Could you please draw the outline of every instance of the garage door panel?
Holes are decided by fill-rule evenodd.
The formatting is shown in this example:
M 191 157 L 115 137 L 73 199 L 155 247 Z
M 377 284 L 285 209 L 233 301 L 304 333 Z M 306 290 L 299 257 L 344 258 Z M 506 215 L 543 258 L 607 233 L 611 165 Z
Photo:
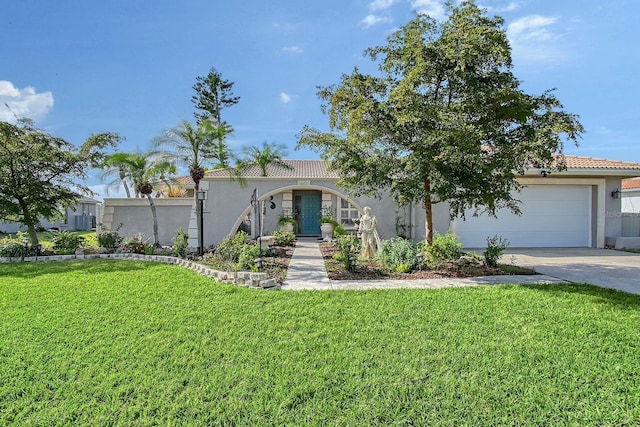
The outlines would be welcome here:
M 505 209 L 498 212 L 496 219 L 487 215 L 473 216 L 473 211 L 467 212 L 466 220 L 457 219 L 454 223 L 454 230 L 466 247 L 486 247 L 486 238 L 496 235 L 502 236 L 510 241 L 511 247 L 578 247 L 591 246 L 591 186 L 537 185 L 527 187 L 515 197 L 523 202 L 519 205 L 523 215 L 518 216 Z

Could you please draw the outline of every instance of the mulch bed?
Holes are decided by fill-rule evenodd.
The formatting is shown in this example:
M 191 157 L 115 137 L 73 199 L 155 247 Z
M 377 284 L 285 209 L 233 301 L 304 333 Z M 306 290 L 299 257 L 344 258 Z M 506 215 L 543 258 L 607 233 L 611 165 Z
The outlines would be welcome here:
M 263 257 L 263 272 L 266 272 L 270 278 L 274 278 L 281 284 L 282 284 L 286 276 L 287 269 L 294 250 L 293 246 L 289 247 L 277 247 L 276 249 L 279 253 L 273 257 Z
M 488 267 L 484 265 L 476 266 L 463 265 L 455 262 L 443 262 L 438 270 L 419 270 L 407 273 L 402 273 L 392 272 L 387 270 L 375 261 L 358 261 L 355 271 L 351 272 L 345 270 L 340 263 L 333 259 L 333 255 L 337 252 L 335 246 L 331 243 L 325 242 L 321 242 L 320 247 L 325 263 L 329 278 L 333 280 L 366 280 L 399 279 L 404 280 L 471 277 L 486 276 L 500 274 L 504 274 L 500 269 Z

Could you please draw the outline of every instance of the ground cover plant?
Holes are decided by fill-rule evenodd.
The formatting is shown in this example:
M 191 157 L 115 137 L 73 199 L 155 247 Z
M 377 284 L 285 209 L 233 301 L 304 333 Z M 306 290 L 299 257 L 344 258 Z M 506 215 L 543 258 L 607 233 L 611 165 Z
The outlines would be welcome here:
M 89 260 L 52 263 L 0 264 L 0 425 L 515 425 L 637 425 L 640 421 L 640 375 L 636 366 L 640 350 L 640 297 L 585 285 L 497 286 L 427 290 L 265 292 L 217 283 L 177 266 L 128 260 Z

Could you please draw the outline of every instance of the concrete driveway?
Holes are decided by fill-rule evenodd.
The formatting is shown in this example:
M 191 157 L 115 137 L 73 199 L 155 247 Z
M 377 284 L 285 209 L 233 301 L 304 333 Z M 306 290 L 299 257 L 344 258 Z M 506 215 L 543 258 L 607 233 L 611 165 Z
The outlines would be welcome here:
M 500 262 L 513 264 L 534 269 L 536 272 L 564 280 L 579 283 L 588 283 L 604 287 L 617 289 L 636 294 L 640 294 L 640 254 L 636 254 L 613 250 L 585 248 L 538 248 L 522 249 L 515 248 L 506 250 Z

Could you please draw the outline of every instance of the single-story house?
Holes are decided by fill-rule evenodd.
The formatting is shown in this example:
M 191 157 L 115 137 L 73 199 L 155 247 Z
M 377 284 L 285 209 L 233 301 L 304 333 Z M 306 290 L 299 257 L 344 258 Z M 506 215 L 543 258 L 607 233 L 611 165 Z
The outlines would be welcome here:
M 97 225 L 98 220 L 102 215 L 102 203 L 99 201 L 90 197 L 82 196 L 76 205 L 65 209 L 62 219 L 51 222 L 45 219 L 40 219 L 40 227 L 46 230 L 54 229 L 61 231 L 65 230 L 72 231 L 82 231 L 95 229 Z M 9 233 L 14 233 L 18 231 L 26 231 L 26 227 L 20 223 L 16 222 L 0 222 L 0 232 Z
M 570 155 L 566 157 L 567 170 L 560 172 L 532 168 L 518 179 L 526 187 L 514 197 L 521 201 L 521 216 L 506 210 L 498 212 L 497 219 L 483 214 L 474 217 L 472 210 L 464 218 L 450 218 L 448 203 L 439 203 L 433 207 L 434 230 L 442 234 L 450 230 L 457 234 L 467 248 L 485 248 L 487 237 L 498 235 L 508 239 L 511 247 L 605 247 L 605 238 L 622 236 L 620 191 L 622 179 L 640 175 L 640 163 L 617 161 Z M 277 222 L 280 214 L 293 215 L 298 223 L 297 234 L 303 236 L 321 236 L 319 220 L 322 211 L 330 211 L 336 220 L 348 228 L 353 228 L 354 222 L 362 213 L 365 206 L 369 206 L 377 219 L 379 233 L 383 240 L 400 234 L 417 241 L 423 239 L 426 233 L 424 208 L 412 204 L 400 205 L 391 198 L 352 197 L 336 184 L 338 176 L 327 169 L 326 163 L 320 160 L 285 160 L 291 169 L 270 165 L 265 177 L 257 167 L 245 171 L 246 186 L 230 180 L 228 170 L 209 170 L 199 186 L 205 193 L 203 223 L 205 247 L 216 243 L 243 228 L 252 236 L 264 235 L 278 229 Z M 124 199 L 105 199 L 105 229 L 123 224 L 123 233 L 136 229 L 150 236 L 150 213 L 144 221 L 136 220 L 136 214 L 124 205 L 137 203 L 141 209 L 149 210 L 146 201 L 128 202 Z M 174 205 L 174 214 L 166 215 L 171 225 L 166 228 L 161 222 L 160 229 L 165 231 L 161 243 L 168 244 L 178 224 L 189 231 L 191 246 L 197 247 L 197 202 L 194 198 L 166 203 L 181 205 L 179 219 Z

